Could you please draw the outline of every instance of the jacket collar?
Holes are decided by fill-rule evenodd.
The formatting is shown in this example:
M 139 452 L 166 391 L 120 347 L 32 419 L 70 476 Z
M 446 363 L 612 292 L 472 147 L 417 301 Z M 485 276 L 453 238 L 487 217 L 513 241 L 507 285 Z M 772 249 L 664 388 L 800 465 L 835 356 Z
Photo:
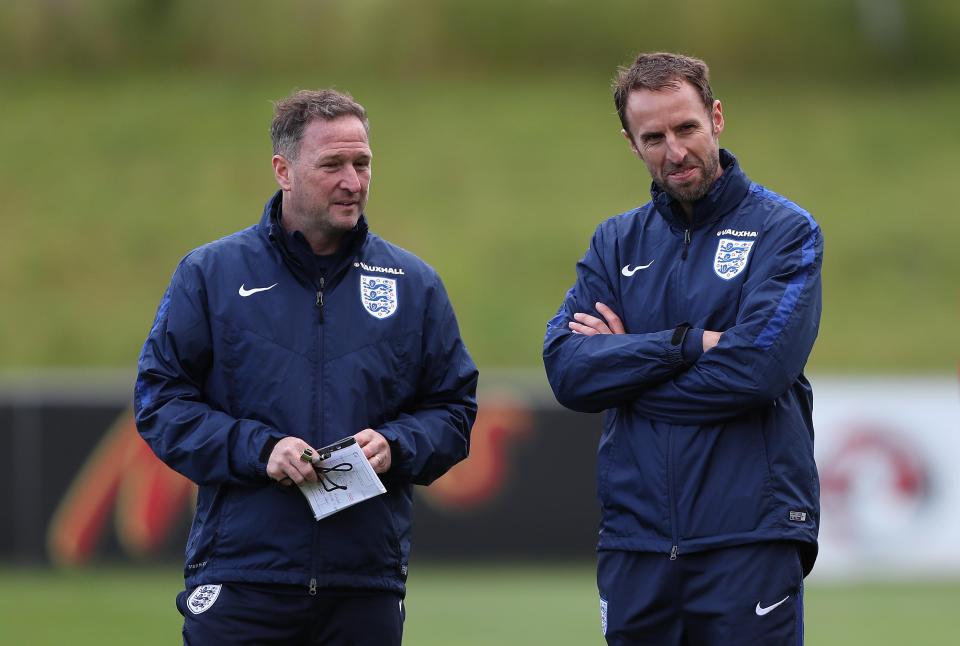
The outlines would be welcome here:
M 749 190 L 750 180 L 741 169 L 735 156 L 726 149 L 719 149 L 720 162 L 723 172 L 705 196 L 694 203 L 692 226 L 688 223 L 679 203 L 653 182 L 651 186 L 651 195 L 656 209 L 675 229 L 697 229 L 719 219 L 734 209 L 744 198 Z
M 297 240 L 283 228 L 281 223 L 282 191 L 278 190 L 266 203 L 260 222 L 260 229 L 280 252 L 284 260 L 293 271 L 312 282 L 316 280 L 313 260 L 310 256 L 311 252 L 305 240 Z M 357 256 L 367 239 L 369 230 L 365 214 L 361 214 L 356 226 L 344 236 L 343 243 L 335 255 L 337 260 L 331 272 L 332 278 L 341 273 L 342 269 Z

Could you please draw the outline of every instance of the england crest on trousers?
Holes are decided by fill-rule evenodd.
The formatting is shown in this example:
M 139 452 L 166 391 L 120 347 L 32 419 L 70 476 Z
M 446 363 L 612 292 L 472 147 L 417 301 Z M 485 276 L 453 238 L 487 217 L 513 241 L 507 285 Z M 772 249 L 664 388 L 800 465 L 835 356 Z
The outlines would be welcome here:
M 215 585 L 202 585 L 196 588 L 187 599 L 187 606 L 192 614 L 198 615 L 209 609 L 217 599 L 221 589 L 221 585 L 217 584 Z
M 394 314 L 398 306 L 397 279 L 386 278 L 361 274 L 360 281 L 360 288 L 362 304 L 368 313 L 378 319 L 384 319 Z
M 725 238 L 720 238 L 718 245 L 713 266 L 715 274 L 725 280 L 730 280 L 739 274 L 745 269 L 751 249 L 755 241 L 740 240 Z

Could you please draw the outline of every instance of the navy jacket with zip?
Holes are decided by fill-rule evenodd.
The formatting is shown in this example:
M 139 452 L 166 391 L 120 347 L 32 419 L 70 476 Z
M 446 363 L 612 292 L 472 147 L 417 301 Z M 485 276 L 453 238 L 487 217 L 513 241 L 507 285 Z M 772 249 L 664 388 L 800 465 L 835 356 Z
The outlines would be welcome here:
M 822 235 L 819 226 L 804 209 L 748 179 L 729 151 L 721 150 L 722 175 L 696 205 L 689 223 L 673 199 L 654 185 L 650 203 L 601 223 L 577 269 L 577 279 L 555 317 L 548 323 L 543 354 L 548 379 L 559 402 L 573 410 L 605 413 L 598 454 L 598 494 L 602 509 L 599 548 L 680 554 L 760 541 L 791 540 L 802 542 L 805 571 L 809 571 L 816 556 L 819 515 L 819 482 L 813 454 L 812 390 L 802 372 L 818 331 L 821 304 Z M 627 334 L 586 336 L 572 333 L 567 324 L 578 311 L 598 316 L 594 303 L 608 304 L 622 320 Z M 716 348 L 702 352 L 703 330 L 724 332 Z M 675 330 L 684 324 L 692 326 L 682 341 Z
M 476 414 L 475 393 L 478 373 L 462 341 L 451 304 L 436 271 L 411 254 L 369 232 L 364 217 L 349 235 L 338 261 L 321 281 L 279 225 L 280 192 L 268 202 L 259 224 L 194 250 L 181 261 L 167 289 L 140 357 L 134 403 L 138 430 L 161 460 L 199 485 L 197 508 L 186 549 L 186 585 L 240 581 L 404 591 L 410 545 L 412 484 L 429 484 L 467 455 L 471 428 Z M 388 492 L 316 522 L 298 488 L 276 485 L 264 472 L 269 451 L 278 439 L 292 434 L 319 448 L 368 427 L 378 430 L 392 446 L 392 467 L 381 477 Z M 361 291 L 372 279 L 382 286 L 363 297 Z

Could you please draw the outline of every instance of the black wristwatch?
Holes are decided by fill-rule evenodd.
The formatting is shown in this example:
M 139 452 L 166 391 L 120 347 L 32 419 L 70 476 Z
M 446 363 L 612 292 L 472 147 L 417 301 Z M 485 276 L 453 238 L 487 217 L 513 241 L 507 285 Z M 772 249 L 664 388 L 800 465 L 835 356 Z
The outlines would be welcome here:
M 682 346 L 683 343 L 687 334 L 691 328 L 691 325 L 687 323 L 682 323 L 676 327 L 671 339 L 671 344 L 675 346 Z

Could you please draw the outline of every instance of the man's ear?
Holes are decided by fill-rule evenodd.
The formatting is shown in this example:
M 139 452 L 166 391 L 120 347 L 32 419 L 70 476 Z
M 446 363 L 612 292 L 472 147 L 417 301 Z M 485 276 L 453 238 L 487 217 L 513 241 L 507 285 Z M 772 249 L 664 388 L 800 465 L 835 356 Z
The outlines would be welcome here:
M 723 130 L 725 124 L 722 106 L 721 102 L 719 100 L 715 100 L 711 116 L 715 136 L 719 137 Z
M 291 166 L 289 162 L 283 155 L 275 154 L 272 158 L 272 164 L 276 181 L 282 190 L 287 191 L 291 190 Z

